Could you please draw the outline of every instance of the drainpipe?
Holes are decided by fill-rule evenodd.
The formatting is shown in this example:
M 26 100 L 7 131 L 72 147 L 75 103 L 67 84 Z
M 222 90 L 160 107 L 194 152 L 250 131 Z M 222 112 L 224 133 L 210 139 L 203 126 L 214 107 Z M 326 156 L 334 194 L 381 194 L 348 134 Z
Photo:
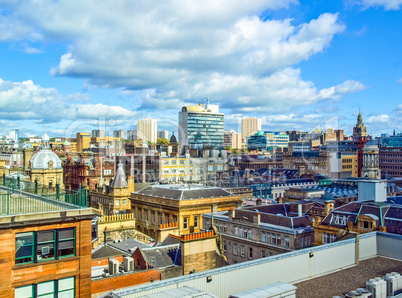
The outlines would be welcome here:
M 359 238 L 359 234 L 356 234 L 355 247 L 355 261 L 356 265 L 360 265 L 359 264 L 360 257 L 359 252 L 360 243 Z

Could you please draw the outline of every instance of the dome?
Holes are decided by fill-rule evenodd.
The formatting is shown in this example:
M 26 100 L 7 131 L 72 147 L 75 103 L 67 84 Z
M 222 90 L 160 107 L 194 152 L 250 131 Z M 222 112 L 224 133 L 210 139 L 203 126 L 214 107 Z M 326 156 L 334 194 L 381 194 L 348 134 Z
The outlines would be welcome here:
M 170 144 L 176 144 L 177 142 L 177 140 L 175 136 L 174 137 L 174 133 L 172 133 L 172 135 L 170 139 Z
M 68 140 L 65 140 L 62 145 L 65 146 L 70 146 L 70 142 L 69 144 Z
M 32 157 L 31 162 L 31 167 L 33 170 L 38 169 L 48 169 L 49 167 L 49 162 L 52 161 L 53 163 L 53 169 L 62 169 L 62 162 L 61 160 L 55 153 L 48 149 L 42 149 Z

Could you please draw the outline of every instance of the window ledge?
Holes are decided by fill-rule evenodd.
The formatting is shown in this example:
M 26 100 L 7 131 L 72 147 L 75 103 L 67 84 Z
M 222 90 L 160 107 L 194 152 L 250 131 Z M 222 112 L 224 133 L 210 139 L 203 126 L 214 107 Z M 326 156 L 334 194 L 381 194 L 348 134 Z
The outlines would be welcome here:
M 36 263 L 30 263 L 14 265 L 12 268 L 12 270 L 16 270 L 26 268 L 45 265 L 57 263 L 67 261 L 71 261 L 78 260 L 81 258 L 78 256 L 73 256 L 71 257 L 62 257 L 57 260 L 41 261 L 40 261 Z

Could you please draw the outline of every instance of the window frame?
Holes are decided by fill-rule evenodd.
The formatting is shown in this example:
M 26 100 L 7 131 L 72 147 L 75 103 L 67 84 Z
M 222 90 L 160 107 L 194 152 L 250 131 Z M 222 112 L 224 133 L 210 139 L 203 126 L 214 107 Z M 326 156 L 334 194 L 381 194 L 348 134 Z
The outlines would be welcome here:
M 189 217 L 183 217 L 183 229 L 186 230 L 188 229 L 188 221 Z
M 70 228 L 55 229 L 35 231 L 30 232 L 16 233 L 14 239 L 16 246 L 17 237 L 22 234 L 29 233 L 31 234 L 32 244 L 32 254 L 28 258 L 31 257 L 33 261 L 21 262 L 17 262 L 18 260 L 27 259 L 27 258 L 27 256 L 21 257 L 16 257 L 17 253 L 16 247 L 15 245 L 14 262 L 16 266 L 36 263 L 40 263 L 48 261 L 57 260 L 76 256 L 76 246 L 77 242 L 76 235 L 76 227 L 68 227 Z M 43 245 L 46 244 L 53 244 L 53 257 L 47 258 L 40 258 L 38 252 L 39 246 Z M 61 255 L 60 254 L 65 248 L 60 248 L 60 244 L 63 243 L 69 242 L 73 240 L 73 254 Z M 39 234 L 42 232 L 53 232 L 53 239 L 45 241 L 38 242 Z M 72 230 L 73 234 L 73 238 L 61 238 L 61 231 Z

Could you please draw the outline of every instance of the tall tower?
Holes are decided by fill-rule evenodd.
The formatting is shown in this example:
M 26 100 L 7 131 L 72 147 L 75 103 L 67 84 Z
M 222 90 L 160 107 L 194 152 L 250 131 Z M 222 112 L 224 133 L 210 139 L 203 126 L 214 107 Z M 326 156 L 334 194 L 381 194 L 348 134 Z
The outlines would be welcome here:
M 250 117 L 248 118 L 243 118 L 242 121 L 242 139 L 245 140 L 248 136 L 256 134 L 257 132 L 261 130 L 261 119 L 254 117 Z
M 200 146 L 200 147 L 209 145 L 215 148 L 223 148 L 224 132 L 224 114 L 219 112 L 219 106 L 215 105 L 207 104 L 205 108 L 201 102 L 198 106 L 188 106 L 182 107 L 182 109 L 179 113 L 179 141 L 180 147 L 187 145 Z
M 139 120 L 138 121 L 137 138 L 139 138 L 145 141 L 149 141 L 153 143 L 156 143 L 157 139 L 157 119 L 148 118 Z
M 364 127 L 362 116 L 360 111 L 359 109 L 359 114 L 357 118 L 357 123 L 355 127 L 353 129 L 353 139 L 356 139 L 360 137 L 366 137 L 367 135 L 367 129 L 365 125 Z
M 363 148 L 363 166 L 361 172 L 361 177 L 373 178 L 377 179 L 381 179 L 381 171 L 379 168 L 379 149 L 377 145 L 366 144 Z

